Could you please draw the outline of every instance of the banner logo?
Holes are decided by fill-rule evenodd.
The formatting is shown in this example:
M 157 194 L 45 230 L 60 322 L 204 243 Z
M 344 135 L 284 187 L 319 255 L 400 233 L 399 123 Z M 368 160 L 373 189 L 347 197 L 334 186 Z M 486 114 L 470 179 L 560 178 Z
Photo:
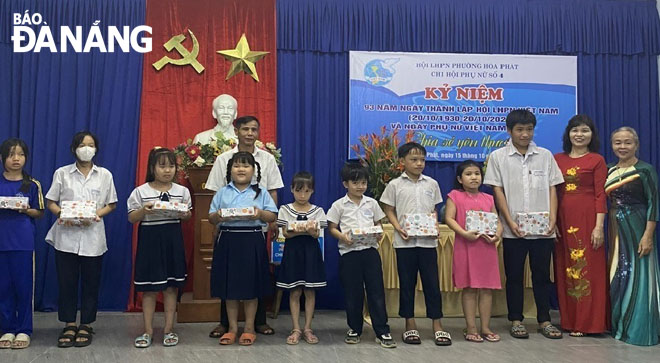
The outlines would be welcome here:
M 47 48 L 51 53 L 64 53 L 68 52 L 69 48 L 78 53 L 89 53 L 93 48 L 103 53 L 112 53 L 116 50 L 123 52 L 129 52 L 133 50 L 140 53 L 150 52 L 152 48 L 152 38 L 144 36 L 140 37 L 140 33 L 144 32 L 152 35 L 152 28 L 143 24 L 132 29 L 128 26 L 117 27 L 113 26 L 108 26 L 105 32 L 101 32 L 100 20 L 96 20 L 85 35 L 81 26 L 76 26 L 72 29 L 68 26 L 59 26 L 59 50 L 50 27 L 40 13 L 31 13 L 27 10 L 23 13 L 13 13 L 13 30 L 11 38 L 13 45 L 13 51 L 17 53 L 32 52 L 37 53 Z

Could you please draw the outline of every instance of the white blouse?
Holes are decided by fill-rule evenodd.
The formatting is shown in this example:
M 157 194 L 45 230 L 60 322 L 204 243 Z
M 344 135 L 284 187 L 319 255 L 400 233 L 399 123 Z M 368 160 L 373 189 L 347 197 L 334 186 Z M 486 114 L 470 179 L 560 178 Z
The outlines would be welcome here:
M 111 172 L 104 168 L 94 165 L 86 178 L 74 164 L 61 167 L 55 171 L 51 187 L 46 195 L 46 199 L 56 202 L 67 201 L 95 201 L 99 210 L 109 204 L 116 203 L 118 199 Z M 72 253 L 82 256 L 93 257 L 103 255 L 107 250 L 104 222 L 102 218 L 100 222 L 93 222 L 88 226 L 70 226 L 60 225 L 56 221 L 47 234 L 46 241 L 58 251 Z

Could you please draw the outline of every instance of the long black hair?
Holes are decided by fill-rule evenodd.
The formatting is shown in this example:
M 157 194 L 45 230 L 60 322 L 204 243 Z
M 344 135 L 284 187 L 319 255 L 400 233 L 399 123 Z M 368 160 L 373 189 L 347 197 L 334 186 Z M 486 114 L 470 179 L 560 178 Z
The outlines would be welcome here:
M 457 189 L 464 190 L 463 186 L 458 180 L 462 175 L 466 168 L 473 166 L 477 168 L 481 174 L 482 172 L 482 167 L 478 162 L 471 160 L 466 160 L 457 165 L 456 170 L 456 176 L 454 180 L 454 189 Z M 483 175 L 482 177 L 482 182 L 483 180 Z
M 572 144 L 570 138 L 570 130 L 575 127 L 583 125 L 589 127 L 592 133 L 591 140 L 588 146 L 588 150 L 591 152 L 598 152 L 600 146 L 600 142 L 598 134 L 594 123 L 589 116 L 583 114 L 579 114 L 572 117 L 569 121 L 566 127 L 562 138 L 563 144 L 563 149 L 566 154 L 570 153 L 572 149 Z
M 228 185 L 232 181 L 231 176 L 231 170 L 234 163 L 243 163 L 251 165 L 252 167 L 256 169 L 257 177 L 256 179 L 257 183 L 251 185 L 252 189 L 256 192 L 254 199 L 258 197 L 261 191 L 259 184 L 261 180 L 261 168 L 259 163 L 257 162 L 252 154 L 248 152 L 238 152 L 232 156 L 227 165 L 227 171 L 226 180 Z
M 11 138 L 4 141 L 0 146 L 0 153 L 4 169 L 7 170 L 6 162 L 9 157 L 11 153 L 17 146 L 21 148 L 25 156 L 26 162 L 29 156 L 29 150 L 26 144 L 23 140 L 15 138 Z M 21 170 L 23 179 L 22 180 L 22 184 L 20 188 L 20 193 L 28 193 L 32 184 L 32 180 L 29 174 L 23 169 Z
M 166 159 L 175 166 L 175 178 L 178 171 L 178 169 L 176 161 L 176 157 L 173 151 L 167 148 L 160 148 L 158 147 L 151 150 L 148 157 L 148 161 L 146 177 L 146 183 L 153 182 L 155 179 L 155 167 L 162 159 Z

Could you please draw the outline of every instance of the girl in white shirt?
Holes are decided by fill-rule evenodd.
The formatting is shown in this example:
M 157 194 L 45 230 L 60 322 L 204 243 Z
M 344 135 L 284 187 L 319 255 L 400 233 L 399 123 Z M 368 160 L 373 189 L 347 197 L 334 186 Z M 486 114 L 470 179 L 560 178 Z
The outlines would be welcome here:
M 132 223 L 139 223 L 137 248 L 135 262 L 135 290 L 143 293 L 142 303 L 145 333 L 135 339 L 134 346 L 140 348 L 145 348 L 151 345 L 153 333 L 153 320 L 158 292 L 162 291 L 164 299 L 165 322 L 163 346 L 175 346 L 179 340 L 177 334 L 172 331 L 176 309 L 178 289 L 183 287 L 187 276 L 183 235 L 180 221 L 190 219 L 192 206 L 189 190 L 183 186 L 173 182 L 177 172 L 175 154 L 168 148 L 153 148 L 149 154 L 146 182 L 133 190 L 127 202 L 128 208 L 128 220 Z M 187 211 L 179 213 L 163 213 L 153 208 L 157 201 L 165 201 L 184 205 Z
M 91 345 L 93 330 L 90 325 L 96 318 L 102 261 L 102 256 L 107 250 L 105 231 L 103 218 L 116 208 L 117 197 L 112 174 L 106 169 L 96 165 L 91 161 L 98 149 L 98 139 L 90 131 L 81 131 L 74 135 L 70 150 L 76 158 L 76 163 L 58 168 L 54 174 L 52 184 L 46 196 L 48 209 L 59 218 L 46 235 L 46 242 L 54 246 L 59 289 L 58 304 L 58 319 L 66 324 L 58 339 L 58 347 L 64 348 L 73 346 L 82 347 Z M 61 210 L 60 205 L 62 201 L 95 201 L 97 208 L 95 221 L 65 222 L 59 219 Z M 81 326 L 76 326 L 77 314 L 79 280 L 81 287 Z

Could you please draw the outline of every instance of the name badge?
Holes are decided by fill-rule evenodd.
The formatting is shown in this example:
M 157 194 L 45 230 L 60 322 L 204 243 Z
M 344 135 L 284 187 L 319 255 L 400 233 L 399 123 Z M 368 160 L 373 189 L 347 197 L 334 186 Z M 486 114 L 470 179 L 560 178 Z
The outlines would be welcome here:
M 532 173 L 533 177 L 534 176 L 542 177 L 547 175 L 546 171 L 542 170 L 533 170 Z
M 427 197 L 432 198 L 434 197 L 434 193 L 433 190 L 425 190 L 424 193 Z

